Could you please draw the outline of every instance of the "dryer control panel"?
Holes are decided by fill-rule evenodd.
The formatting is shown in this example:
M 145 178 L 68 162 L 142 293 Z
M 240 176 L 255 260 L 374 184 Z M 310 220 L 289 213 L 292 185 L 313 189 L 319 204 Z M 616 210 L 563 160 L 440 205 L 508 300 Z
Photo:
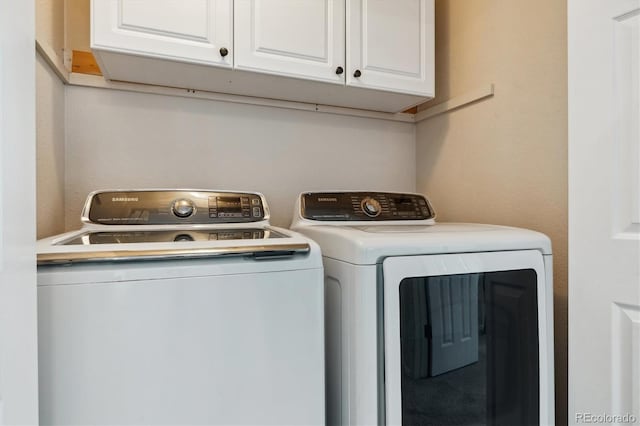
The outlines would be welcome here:
M 301 208 L 302 216 L 306 219 L 322 221 L 378 221 L 401 220 L 426 220 L 435 218 L 434 211 L 426 197 L 418 194 L 378 192 L 312 192 L 301 195 Z
M 157 225 L 242 223 L 263 221 L 268 219 L 268 209 L 263 196 L 258 193 L 197 190 L 136 190 L 126 191 L 119 190 L 115 191 L 97 191 L 89 195 L 82 214 L 82 222 L 106 225 Z

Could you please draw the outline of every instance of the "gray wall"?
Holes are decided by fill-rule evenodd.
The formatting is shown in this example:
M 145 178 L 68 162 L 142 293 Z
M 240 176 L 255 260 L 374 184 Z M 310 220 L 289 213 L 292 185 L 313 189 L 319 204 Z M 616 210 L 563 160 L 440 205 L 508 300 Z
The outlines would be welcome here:
M 296 197 L 300 191 L 326 189 L 368 189 L 410 191 L 415 190 L 415 126 L 411 124 L 202 100 L 68 86 L 66 92 L 65 226 L 68 231 L 79 227 L 80 210 L 87 194 L 94 189 L 170 187 L 235 189 L 263 191 L 270 203 L 273 225 L 288 226 Z
M 41 56 L 37 54 L 36 67 L 36 133 L 37 147 L 36 151 L 37 165 L 36 171 L 37 179 L 36 191 L 37 199 L 37 239 L 64 231 L 65 169 L 65 87 Z

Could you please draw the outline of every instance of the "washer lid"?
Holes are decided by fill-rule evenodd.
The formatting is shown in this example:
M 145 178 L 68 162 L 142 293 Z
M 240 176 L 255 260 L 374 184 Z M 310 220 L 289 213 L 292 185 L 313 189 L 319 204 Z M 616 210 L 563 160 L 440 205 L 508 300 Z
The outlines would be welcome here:
M 454 223 L 437 223 L 433 225 L 405 225 L 396 223 L 392 225 L 382 225 L 370 226 L 365 225 L 351 226 L 319 225 L 294 225 L 292 229 L 308 236 L 319 244 L 324 256 L 356 264 L 375 264 L 390 256 L 436 254 L 521 250 L 535 249 L 545 254 L 551 254 L 551 243 L 548 237 L 541 233 L 524 229 L 491 225 Z
M 58 242 L 56 245 L 91 245 L 114 244 L 149 243 L 204 241 L 261 240 L 288 237 L 269 228 L 234 228 L 212 229 L 201 229 L 147 230 L 143 228 L 134 230 L 106 231 L 102 230 L 96 231 L 89 231 L 76 235 L 72 238 Z
M 37 244 L 37 265 L 80 263 L 147 261 L 152 260 L 169 260 L 232 257 L 240 257 L 251 260 L 296 258 L 300 260 L 305 259 L 304 264 L 296 267 L 313 268 L 321 266 L 320 250 L 314 242 L 294 232 L 272 227 L 234 229 L 229 227 L 195 228 L 183 228 L 170 229 L 150 226 L 136 227 L 128 225 L 116 227 L 108 231 L 84 228 L 80 230 L 39 240 Z

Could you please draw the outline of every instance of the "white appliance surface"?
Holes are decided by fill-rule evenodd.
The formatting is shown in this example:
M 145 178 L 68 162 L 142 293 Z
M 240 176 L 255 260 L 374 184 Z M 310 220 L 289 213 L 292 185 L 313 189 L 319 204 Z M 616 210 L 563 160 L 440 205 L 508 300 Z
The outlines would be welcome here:
M 529 307 L 529 312 L 538 317 L 538 326 L 528 329 L 534 336 L 538 350 L 533 352 L 539 361 L 539 424 L 554 424 L 553 389 L 553 319 L 552 250 L 549 238 L 535 231 L 501 226 L 463 223 L 434 223 L 435 214 L 427 199 L 418 194 L 334 191 L 302 194 L 295 206 L 291 229 L 310 237 L 320 245 L 323 255 L 325 278 L 325 318 L 327 357 L 327 424 L 359 425 L 364 424 L 401 424 L 401 371 L 415 364 L 415 374 L 437 374 L 469 364 L 478 363 L 479 338 L 473 336 L 454 361 L 435 358 L 434 351 L 426 358 L 416 356 L 411 363 L 401 357 L 400 323 L 403 317 L 400 310 L 403 283 L 415 282 L 420 292 L 411 293 L 414 314 L 429 316 L 435 305 L 450 306 L 460 319 L 478 318 L 476 309 L 479 296 L 475 290 L 468 293 L 468 309 L 455 305 L 442 294 L 425 299 L 425 283 L 429 280 L 436 285 L 428 287 L 430 292 L 464 288 L 478 288 L 478 277 L 486 273 L 524 271 L 536 277 L 531 283 L 539 304 Z M 466 406 L 453 404 L 446 411 L 463 417 Z M 474 418 L 468 422 L 461 420 L 452 424 L 483 424 L 482 419 Z M 514 293 L 502 300 L 517 300 L 517 285 Z M 506 302 L 513 315 L 518 305 Z M 419 328 L 416 337 L 425 338 L 426 332 Z M 430 425 L 439 423 L 427 417 L 423 420 Z M 444 325 L 452 319 L 456 328 L 454 316 L 447 316 Z M 479 322 L 475 320 L 467 323 L 479 328 Z M 432 316 L 432 326 L 441 320 Z M 419 300 L 430 300 L 430 308 Z M 439 393 L 432 396 L 436 400 L 444 397 Z M 402 214 L 404 220 L 395 220 Z M 410 335 L 404 339 L 415 339 Z
M 324 256 L 355 264 L 374 264 L 389 256 L 475 252 L 502 250 L 523 250 L 538 247 L 544 255 L 551 255 L 551 243 L 547 236 L 538 232 L 503 226 L 463 223 L 407 224 L 401 221 L 393 221 L 353 225 L 349 223 L 333 224 L 320 223 L 305 219 L 297 215 L 294 219 L 293 229 L 306 235 L 318 243 Z
M 324 424 L 324 299 L 321 255 L 317 244 L 292 231 L 269 227 L 266 203 L 262 197 L 266 218 L 243 224 L 177 225 L 85 225 L 84 229 L 38 241 L 38 283 L 40 415 L 41 424 L 248 424 Z M 143 232 L 171 232 L 177 230 L 184 236 L 196 230 L 229 240 L 199 240 L 193 232 L 195 241 L 145 242 L 104 243 L 100 234 L 97 243 L 88 241 L 87 233 L 105 233 L 127 241 Z M 255 235 L 234 234 L 234 227 L 256 231 Z M 265 238 L 270 233 L 277 234 L 277 238 Z M 63 245 L 78 238 L 75 244 Z

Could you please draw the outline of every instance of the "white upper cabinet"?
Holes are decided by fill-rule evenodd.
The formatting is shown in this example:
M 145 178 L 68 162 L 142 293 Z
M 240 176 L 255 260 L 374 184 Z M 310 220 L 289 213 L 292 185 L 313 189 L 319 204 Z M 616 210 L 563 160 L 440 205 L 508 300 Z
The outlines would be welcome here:
M 344 84 L 345 66 L 345 0 L 234 0 L 235 68 L 314 80 Z
M 391 112 L 398 112 L 423 102 L 434 95 L 434 0 L 91 0 L 91 46 L 105 79 L 283 100 Z
M 351 86 L 428 96 L 434 96 L 434 0 L 347 0 L 347 84 Z
M 233 64 L 232 0 L 91 0 L 91 48 L 96 49 L 156 57 L 185 62 L 219 66 L 231 68 Z

